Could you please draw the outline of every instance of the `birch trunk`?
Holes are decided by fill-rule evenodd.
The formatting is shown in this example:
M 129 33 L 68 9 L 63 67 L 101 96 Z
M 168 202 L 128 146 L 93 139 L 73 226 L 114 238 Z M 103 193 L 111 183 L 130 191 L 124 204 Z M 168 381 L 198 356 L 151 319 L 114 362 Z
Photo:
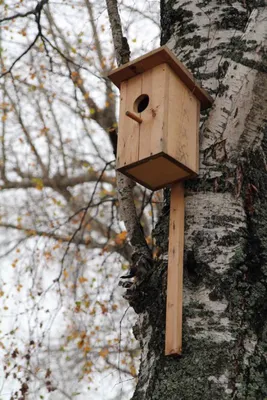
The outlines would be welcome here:
M 161 0 L 162 44 L 167 44 L 215 99 L 213 108 L 208 115 L 203 115 L 200 131 L 200 175 L 198 179 L 186 183 L 186 214 L 184 282 L 183 356 L 179 358 L 164 356 L 166 281 L 168 234 L 168 191 L 162 216 L 154 232 L 161 253 L 149 282 L 134 306 L 138 316 L 134 329 L 135 336 L 140 342 L 142 351 L 139 378 L 132 400 L 160 400 L 239 399 L 262 400 L 267 397 L 267 196 L 267 5 L 264 0 L 243 0 L 235 1 L 207 0 L 201 1 Z

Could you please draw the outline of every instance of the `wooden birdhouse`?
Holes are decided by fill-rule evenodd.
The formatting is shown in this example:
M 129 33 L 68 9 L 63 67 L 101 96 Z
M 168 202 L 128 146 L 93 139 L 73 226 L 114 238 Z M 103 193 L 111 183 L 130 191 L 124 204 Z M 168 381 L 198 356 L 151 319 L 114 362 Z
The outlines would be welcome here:
M 154 190 L 162 188 L 172 183 L 192 177 L 198 173 L 199 163 L 199 139 L 198 135 L 200 110 L 211 106 L 212 100 L 210 96 L 196 84 L 193 77 L 189 72 L 167 47 L 164 46 L 120 67 L 110 73 L 109 77 L 114 84 L 120 88 L 120 109 L 117 157 L 117 169 L 124 174 L 148 188 Z

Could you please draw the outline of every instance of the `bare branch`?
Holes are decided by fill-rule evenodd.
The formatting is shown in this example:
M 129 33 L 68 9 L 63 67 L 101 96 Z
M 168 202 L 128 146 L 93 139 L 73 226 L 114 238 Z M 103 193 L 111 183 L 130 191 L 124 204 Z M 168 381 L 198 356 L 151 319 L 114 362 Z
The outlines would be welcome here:
M 9 69 L 4 72 L 0 75 L 0 78 L 3 77 L 8 74 L 11 73 L 13 68 L 18 61 L 31 50 L 37 41 L 40 36 L 39 33 L 39 31 L 34 40 L 23 53 L 14 60 Z
M 0 23 L 20 17 L 25 17 L 31 15 L 35 15 L 35 19 L 38 27 L 38 32 L 35 37 L 32 43 L 28 46 L 26 50 L 15 59 L 8 70 L 4 72 L 0 76 L 0 78 L 12 72 L 12 70 L 16 63 L 33 48 L 39 37 L 41 37 L 44 43 L 40 21 L 41 15 L 41 14 L 43 7 L 47 4 L 49 0 L 41 0 L 37 5 L 35 9 L 31 11 L 24 14 L 20 14 L 20 13 L 14 15 L 0 20 Z M 48 57 L 49 55 L 47 49 L 46 50 Z M 44 45 L 45 47 L 45 42 Z
M 59 282 L 60 279 L 62 275 L 64 267 L 64 262 L 69 250 L 71 244 L 74 240 L 78 232 L 81 230 L 85 220 L 88 211 L 93 201 L 93 199 L 97 189 L 97 187 L 103 176 L 108 166 L 111 162 L 105 164 L 105 166 L 101 172 L 101 173 L 95 185 L 94 189 L 92 193 L 89 201 L 86 207 L 84 208 L 82 217 L 79 225 L 77 229 L 75 230 L 70 239 L 67 246 L 66 251 L 65 251 L 61 261 L 61 268 L 60 272 L 58 276 L 55 280 L 55 282 Z
M 5 22 L 16 19 L 17 18 L 24 18 L 31 15 L 35 15 L 35 16 L 41 12 L 43 7 L 47 4 L 49 0 L 41 0 L 34 9 L 25 13 L 18 13 L 6 18 L 0 19 L 0 23 Z
M 0 185 L 0 190 L 8 189 L 31 188 L 35 188 L 38 181 L 42 181 L 42 185 L 45 187 L 49 187 L 56 190 L 64 189 L 88 182 L 95 182 L 100 179 L 100 175 L 98 172 L 94 171 L 87 172 L 84 174 L 72 177 L 63 176 L 59 174 L 55 175 L 51 177 L 52 178 L 35 175 L 24 174 L 20 171 L 15 171 L 25 179 L 21 181 L 8 181 L 2 185 Z M 101 176 L 101 182 L 108 183 L 114 185 L 114 178 L 105 174 Z

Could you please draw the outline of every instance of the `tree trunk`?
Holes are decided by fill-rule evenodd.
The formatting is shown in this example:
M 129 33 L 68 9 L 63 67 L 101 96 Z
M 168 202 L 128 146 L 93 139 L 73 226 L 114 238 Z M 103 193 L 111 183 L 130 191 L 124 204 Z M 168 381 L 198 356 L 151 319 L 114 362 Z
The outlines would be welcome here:
M 142 348 L 139 378 L 133 400 L 154 400 L 245 399 L 264 400 L 267 396 L 267 192 L 267 6 L 264 0 L 239 0 L 235 1 L 207 0 L 201 1 L 161 0 L 162 44 L 167 44 L 216 100 L 209 114 L 203 115 L 200 131 L 200 178 L 186 182 L 186 195 L 183 330 L 183 357 L 168 357 L 164 355 L 168 229 L 168 217 L 169 191 L 165 190 L 166 203 L 154 234 L 161 252 L 149 281 L 140 290 L 140 295 L 133 305 L 139 317 L 133 331 Z

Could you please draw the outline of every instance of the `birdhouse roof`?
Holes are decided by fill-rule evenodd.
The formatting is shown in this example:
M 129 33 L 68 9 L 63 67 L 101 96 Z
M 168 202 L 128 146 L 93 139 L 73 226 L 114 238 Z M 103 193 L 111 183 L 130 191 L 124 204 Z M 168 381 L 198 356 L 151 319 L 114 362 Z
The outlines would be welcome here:
M 130 79 L 137 75 L 144 73 L 146 71 L 166 62 L 185 84 L 193 93 L 201 103 L 201 110 L 208 108 L 212 105 L 213 100 L 204 89 L 201 88 L 196 82 L 193 76 L 179 60 L 175 56 L 169 49 L 167 46 L 163 46 L 118 68 L 111 71 L 108 75 L 109 78 L 119 89 L 121 82 Z

